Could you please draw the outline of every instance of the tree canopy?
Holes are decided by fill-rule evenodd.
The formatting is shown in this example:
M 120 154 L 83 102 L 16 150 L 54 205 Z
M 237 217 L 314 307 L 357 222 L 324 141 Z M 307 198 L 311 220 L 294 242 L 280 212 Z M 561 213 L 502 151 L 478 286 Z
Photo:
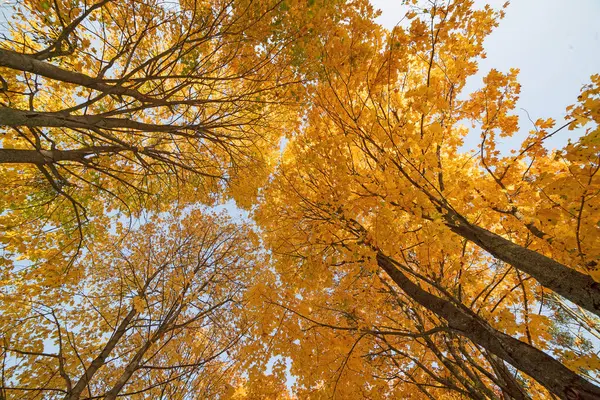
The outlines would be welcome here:
M 487 71 L 479 90 L 466 91 L 466 80 L 477 73 L 486 38 L 500 22 L 506 10 L 477 5 L 471 0 L 403 1 L 406 13 L 391 31 L 376 24 L 377 13 L 368 1 L 283 0 L 75 1 L 19 0 L 13 6 L 0 49 L 0 178 L 6 189 L 0 197 L 0 352 L 2 359 L 0 398 L 83 398 L 348 399 L 600 399 L 600 176 L 600 75 L 593 75 L 564 115 L 520 122 L 515 110 L 520 90 L 517 69 Z M 248 210 L 248 217 L 233 219 L 213 209 L 224 203 Z M 545 142 L 554 135 L 574 135 L 565 147 L 552 151 Z M 500 141 L 511 136 L 521 145 L 503 152 Z

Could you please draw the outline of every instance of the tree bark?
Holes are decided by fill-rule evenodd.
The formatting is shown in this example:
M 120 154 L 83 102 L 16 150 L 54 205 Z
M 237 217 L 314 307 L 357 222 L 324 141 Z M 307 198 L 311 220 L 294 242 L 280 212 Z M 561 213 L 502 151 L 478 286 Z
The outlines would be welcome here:
M 535 379 L 550 391 L 562 399 L 569 400 L 587 400 L 600 399 L 600 388 L 587 381 L 547 354 L 527 344 L 496 330 L 469 309 L 454 304 L 447 300 L 438 297 L 426 291 L 414 283 L 394 265 L 394 261 L 379 251 L 377 257 L 378 264 L 397 285 L 409 296 L 421 305 L 447 321 L 449 327 L 510 364 Z
M 118 129 L 135 130 L 149 132 L 153 132 L 176 133 L 181 136 L 183 131 L 202 131 L 206 134 L 204 126 L 199 124 L 182 126 L 169 124 L 154 124 L 139 122 L 134 120 L 122 118 L 113 118 L 96 115 L 73 115 L 57 112 L 49 112 L 27 111 L 15 109 L 7 107 L 0 107 L 0 126 L 50 127 L 80 129 Z M 197 136 L 196 134 L 188 136 Z
M 98 155 L 104 153 L 117 153 L 127 149 L 122 146 L 100 146 L 96 147 L 83 148 L 70 150 L 48 150 L 6 149 L 0 148 L 0 164 L 34 164 L 38 165 L 49 164 L 63 161 L 84 162 L 87 156 Z
M 0 66 L 22 71 L 28 72 L 45 77 L 50 79 L 82 86 L 102 92 L 106 94 L 129 96 L 143 102 L 155 102 L 156 100 L 148 97 L 140 93 L 136 90 L 119 86 L 107 84 L 96 78 L 91 77 L 81 73 L 66 70 L 46 62 L 37 60 L 31 56 L 4 49 L 0 49 Z
M 506 366 L 503 361 L 493 354 L 486 351 L 486 356 L 495 374 L 502 383 L 503 398 L 506 400 L 530 400 L 531 398 L 525 391 Z
M 51 150 L 39 150 L 13 149 L 0 149 L 0 164 L 9 164 L 13 163 L 20 164 L 35 164 L 40 165 L 52 163 L 60 161 L 82 161 L 88 153 L 81 151 L 73 150 L 69 151 Z
M 134 356 L 127 365 L 115 384 L 104 396 L 104 400 L 115 400 L 118 395 L 123 388 L 127 383 L 131 377 L 139 367 L 141 361 L 145 354 L 152 345 L 162 336 L 162 332 L 155 335 L 149 340 L 138 350 Z
M 583 308 L 595 314 L 600 316 L 600 284 L 596 282 L 588 275 L 581 273 L 535 251 L 525 248 L 490 231 L 469 223 L 460 217 L 452 218 L 452 214 L 448 219 L 448 227 L 454 232 L 474 243 L 495 257 L 530 275 L 542 285 Z
M 65 400 L 78 400 L 96 372 L 105 364 L 107 358 L 125 333 L 129 325 L 137 313 L 133 307 L 127 315 L 119 325 L 117 329 L 106 344 L 101 352 L 91 363 L 86 369 L 74 387 L 73 390 L 64 397 Z

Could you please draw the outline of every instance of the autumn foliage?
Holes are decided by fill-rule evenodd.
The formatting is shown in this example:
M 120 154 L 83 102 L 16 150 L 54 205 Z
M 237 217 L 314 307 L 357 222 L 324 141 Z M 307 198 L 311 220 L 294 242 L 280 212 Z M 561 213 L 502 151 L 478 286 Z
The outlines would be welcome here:
M 10 6 L 9 28 L 0 45 L 0 179 L 5 189 L 0 198 L 0 399 L 83 398 L 354 399 L 600 399 L 600 360 L 596 354 L 600 329 L 600 75 L 594 75 L 563 115 L 522 122 L 514 112 L 520 91 L 517 69 L 487 71 L 479 89 L 467 93 L 465 86 L 484 54 L 484 40 L 501 21 L 505 10 L 476 6 L 472 0 L 404 2 L 406 13 L 390 31 L 375 23 L 377 13 L 367 1 L 282 0 L 76 1 L 21 0 Z M 578 136 L 561 149 L 551 151 L 545 142 L 555 135 Z M 499 143 L 508 136 L 520 140 L 520 146 L 504 152 Z M 226 203 L 244 216 L 234 219 L 215 210 Z

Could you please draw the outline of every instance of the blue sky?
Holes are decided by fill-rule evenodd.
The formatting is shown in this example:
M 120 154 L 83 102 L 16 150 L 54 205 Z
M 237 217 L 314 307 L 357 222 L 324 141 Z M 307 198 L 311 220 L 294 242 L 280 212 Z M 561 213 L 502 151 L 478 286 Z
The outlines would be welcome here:
M 500 26 L 488 37 L 484 45 L 488 57 L 481 61 L 479 74 L 468 81 L 466 90 L 470 92 L 480 86 L 482 77 L 492 68 L 505 71 L 513 67 L 520 69 L 519 81 L 523 87 L 517 107 L 521 120 L 520 126 L 523 134 L 531 128 L 526 115 L 520 108 L 526 109 L 534 121 L 539 118 L 554 118 L 559 123 L 563 120 L 566 107 L 575 102 L 582 85 L 589 82 L 589 77 L 595 73 L 600 73 L 600 0 L 513 0 L 507 9 L 505 18 L 500 22 Z M 406 10 L 401 4 L 401 0 L 371 0 L 372 4 L 383 11 L 377 22 L 388 28 L 392 28 L 402 17 Z M 566 143 L 569 137 L 573 138 L 578 133 L 564 130 L 546 145 L 551 148 L 561 147 Z M 475 0 L 478 7 L 488 3 L 495 8 L 501 7 L 505 0 Z M 520 138 L 515 137 L 510 146 L 520 143 Z

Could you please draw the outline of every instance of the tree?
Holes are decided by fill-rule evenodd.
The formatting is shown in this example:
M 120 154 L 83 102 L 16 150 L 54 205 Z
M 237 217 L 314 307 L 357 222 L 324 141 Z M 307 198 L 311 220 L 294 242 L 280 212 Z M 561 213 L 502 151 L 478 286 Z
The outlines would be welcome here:
M 143 1 L 53 2 L 38 0 L 16 2 L 10 31 L 0 48 L 1 101 L 0 124 L 3 128 L 0 168 L 3 183 L 9 190 L 1 200 L 4 251 L 35 261 L 64 258 L 71 261 L 81 248 L 84 237 L 107 223 L 105 215 L 115 213 L 135 216 L 143 209 L 158 209 L 176 201 L 213 203 L 218 198 L 233 196 L 240 206 L 248 206 L 267 174 L 272 152 L 277 148 L 281 129 L 293 129 L 298 100 L 293 91 L 303 78 L 300 72 L 309 37 L 307 18 L 324 18 L 324 26 L 333 22 L 334 8 L 313 2 L 249 1 Z
M 600 314 L 600 290 L 593 276 L 598 257 L 596 227 L 585 218 L 598 207 L 597 148 L 589 145 L 577 150 L 572 146 L 557 154 L 548 154 L 543 145 L 544 140 L 567 127 L 573 128 L 597 114 L 594 89 L 590 88 L 581 95 L 590 100 L 570 114 L 567 123 L 551 132 L 554 120 L 538 120 L 516 154 L 502 158 L 497 148 L 496 137 L 512 136 L 517 130 L 517 116 L 510 115 L 519 91 L 515 69 L 506 74 L 492 70 L 484 80 L 485 86 L 463 101 L 457 99 L 468 77 L 476 70 L 476 57 L 482 53 L 481 41 L 496 23 L 491 10 L 477 12 L 469 10 L 470 2 L 454 2 L 446 6 L 437 3 L 423 13 L 429 21 L 416 18 L 407 31 L 396 29 L 385 43 L 386 51 L 378 57 L 359 56 L 366 45 L 354 42 L 346 52 L 336 48 L 323 74 L 326 84 L 315 95 L 315 104 L 336 131 L 357 149 L 356 163 L 369 163 L 370 181 L 363 182 L 365 195 L 379 197 L 394 207 L 417 217 L 430 219 L 441 218 L 448 230 L 469 240 L 497 258 L 534 277 L 539 283 L 593 313 Z M 459 124 L 463 119 L 481 127 L 481 144 L 477 156 L 460 154 L 459 147 L 466 132 Z M 510 235 L 509 239 L 494 233 L 495 228 Z M 351 172 L 361 175 L 360 164 Z M 372 169 L 381 172 L 381 178 L 373 174 Z M 391 180 L 396 192 L 386 185 Z M 592 143 L 597 133 L 590 133 Z M 571 184 L 559 186 L 567 180 Z
M 324 46 L 325 57 L 320 84 L 310 89 L 312 105 L 305 122 L 306 130 L 290 139 L 274 181 L 266 191 L 259 218 L 273 252 L 281 255 L 279 270 L 320 277 L 338 273 L 315 273 L 316 268 L 342 270 L 339 274 L 359 280 L 366 274 L 385 273 L 408 298 L 439 318 L 438 326 L 445 326 L 471 342 L 484 353 L 503 360 L 537 381 L 557 397 L 596 398 L 599 389 L 576 374 L 586 372 L 571 364 L 574 373 L 539 348 L 549 350 L 551 324 L 541 311 L 533 312 L 532 306 L 543 306 L 549 289 L 597 315 L 600 295 L 594 273 L 598 237 L 592 217 L 597 206 L 598 178 L 597 126 L 588 130 L 583 139 L 552 155 L 542 146 L 545 139 L 559 131 L 597 120 L 597 77 L 582 93 L 580 106 L 572 109 L 564 127 L 550 131 L 555 122 L 539 120 L 515 155 L 500 157 L 496 137 L 517 133 L 517 117 L 510 115 L 518 93 L 516 70 L 506 74 L 491 70 L 482 88 L 466 100 L 458 100 L 467 78 L 477 70 L 476 58 L 482 54 L 482 41 L 503 14 L 488 8 L 474 11 L 469 0 L 446 3 L 436 2 L 426 9 L 413 8 L 407 17 L 411 21 L 406 28 L 399 26 L 387 35 L 376 28 L 357 23 L 333 32 Z M 479 154 L 459 150 L 467 130 L 459 124 L 466 119 L 483 130 Z M 524 322 L 524 329 L 516 329 L 515 312 Z M 347 271 L 341 262 L 362 265 Z M 377 301 L 375 296 L 353 304 L 362 308 L 365 301 Z M 327 285 L 331 281 L 314 279 L 312 284 Z M 540 218 L 550 211 L 552 218 Z M 562 362 L 569 364 L 558 350 Z M 521 332 L 521 341 L 513 336 Z
M 258 323 L 255 334 L 258 339 L 247 351 L 254 369 L 265 353 L 289 358 L 291 367 L 290 373 L 297 378 L 294 389 L 299 398 L 341 398 L 362 396 L 366 398 L 459 398 L 464 397 L 482 399 L 499 398 L 501 393 L 512 398 L 542 397 L 547 395 L 543 388 L 522 374 L 516 374 L 492 355 L 483 351 L 395 287 L 383 272 L 369 271 L 362 261 L 353 259 L 350 252 L 338 251 L 317 244 L 316 251 L 303 258 L 304 251 L 282 254 L 288 247 L 277 247 L 277 278 L 261 278 L 261 287 L 252 289 L 256 309 L 254 318 Z M 478 312 L 487 313 L 483 306 Z M 326 268 L 332 262 L 335 267 Z
M 519 149 L 506 156 L 499 149 L 500 138 L 518 133 L 518 119 L 512 113 L 518 94 L 517 71 L 489 71 L 480 90 L 464 94 L 465 81 L 476 72 L 484 40 L 504 14 L 502 10 L 476 9 L 472 0 L 405 2 L 410 12 L 390 33 L 374 23 L 377 14 L 367 0 L 291 0 L 71 1 L 23 0 L 16 3 L 11 27 L 0 47 L 0 177 L 9 190 L 0 197 L 0 255 L 1 397 L 96 398 L 289 398 L 290 374 L 297 380 L 292 389 L 299 398 L 353 398 L 508 399 L 553 398 L 586 400 L 600 398 L 600 358 L 591 351 L 590 335 L 600 338 L 598 201 L 600 77 L 594 75 L 561 127 L 551 119 L 535 121 Z M 228 199 L 253 212 L 261 239 L 251 228 L 209 213 L 203 208 Z M 558 151 L 548 152 L 544 140 L 561 131 L 584 128 L 584 137 Z M 482 133 L 477 151 L 461 149 L 467 122 Z
M 10 277 L 13 283 L 12 292 L 3 298 L 1 339 L 2 359 L 2 398 L 57 398 L 72 399 L 100 397 L 110 399 L 125 395 L 141 398 L 187 398 L 191 396 L 212 398 L 228 393 L 235 376 L 234 357 L 249 326 L 243 312 L 243 294 L 261 260 L 256 235 L 246 226 L 235 224 L 222 216 L 203 213 L 196 209 L 174 217 L 150 219 L 129 235 L 125 242 L 99 245 L 89 249 L 84 259 L 73 265 L 71 273 L 77 275 L 77 283 L 61 284 L 60 276 L 46 276 L 46 285 L 41 287 L 38 279 L 27 271 L 15 272 Z

